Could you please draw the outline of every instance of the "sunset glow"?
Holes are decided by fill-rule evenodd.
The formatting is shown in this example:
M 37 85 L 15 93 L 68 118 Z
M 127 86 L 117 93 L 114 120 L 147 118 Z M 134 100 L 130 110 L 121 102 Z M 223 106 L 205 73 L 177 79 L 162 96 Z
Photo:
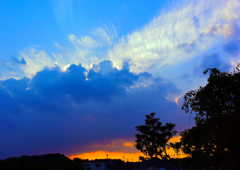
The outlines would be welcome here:
M 129 147 L 130 148 L 131 146 L 131 151 L 134 149 L 136 152 L 126 152 L 126 149 L 125 152 L 118 152 L 100 151 L 96 151 L 88 152 L 76 155 L 69 156 L 70 159 L 78 158 L 83 159 L 93 160 L 98 159 L 120 159 L 124 161 L 124 157 L 125 158 L 125 162 L 129 161 L 130 162 L 138 162 L 139 160 L 139 156 L 143 156 L 144 158 L 144 154 L 140 152 L 136 149 L 134 148 L 134 144 L 131 142 L 126 142 L 122 145 Z M 171 149 L 167 149 L 167 153 L 169 154 L 171 158 L 181 158 L 186 157 L 181 151 L 178 156 L 173 149 L 169 148 Z M 181 136 L 176 136 L 178 137 L 174 137 L 168 142 L 179 142 L 181 138 Z M 120 140 L 113 142 L 115 145 L 110 145 L 116 147 L 116 151 L 117 149 L 117 147 L 122 147 L 118 145 L 119 141 Z M 108 146 L 110 146 L 109 144 Z
M 99 159 L 107 159 L 107 155 L 108 155 L 108 159 L 120 159 L 124 161 L 124 156 L 125 158 L 125 162 L 129 161 L 130 162 L 134 161 L 135 162 L 139 161 L 139 156 L 144 156 L 141 152 L 131 153 L 115 152 L 99 151 L 94 151 L 96 152 L 92 152 L 84 153 L 79 155 L 75 155 L 68 157 L 71 159 L 77 158 L 84 159 L 92 160 Z

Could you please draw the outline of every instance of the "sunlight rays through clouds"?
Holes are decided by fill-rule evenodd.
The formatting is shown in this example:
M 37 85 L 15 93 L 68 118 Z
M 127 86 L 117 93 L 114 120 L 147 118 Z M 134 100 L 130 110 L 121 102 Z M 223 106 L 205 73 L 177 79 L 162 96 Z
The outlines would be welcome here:
M 229 40 L 236 36 L 239 31 L 239 10 L 240 5 L 237 0 L 222 0 L 220 1 L 179 1 L 173 5 L 174 7 L 162 13 L 140 29 L 135 31 L 130 34 L 121 36 L 117 41 L 117 35 L 116 28 L 112 25 L 94 28 L 91 35 L 77 37 L 73 34 L 69 34 L 69 40 L 73 46 L 71 47 L 63 47 L 55 41 L 58 47 L 61 46 L 62 50 L 56 53 L 47 54 L 43 49 L 36 53 L 37 49 L 29 48 L 29 55 L 25 53 L 20 53 L 20 57 L 26 58 L 26 65 L 21 67 L 28 77 L 34 75 L 38 71 L 42 70 L 45 66 L 49 67 L 53 67 L 55 61 L 61 68 L 68 64 L 76 64 L 81 63 L 86 69 L 90 69 L 92 64 L 97 64 L 106 59 L 112 60 L 117 68 L 121 69 L 124 61 L 130 62 L 130 71 L 137 73 L 147 71 L 155 75 L 159 75 L 159 69 L 164 66 L 171 67 L 171 65 L 178 65 L 202 54 L 207 53 L 217 46 L 222 45 Z M 39 61 L 39 56 L 41 56 L 41 60 L 46 62 Z M 230 59 L 226 59 L 230 63 Z

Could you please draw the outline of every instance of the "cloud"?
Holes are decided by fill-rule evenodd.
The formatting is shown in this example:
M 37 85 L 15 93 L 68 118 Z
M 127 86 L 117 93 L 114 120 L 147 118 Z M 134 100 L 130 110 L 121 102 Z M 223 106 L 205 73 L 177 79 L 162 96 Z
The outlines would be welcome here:
M 124 142 L 132 141 L 135 131 L 135 126 L 143 123 L 145 115 L 155 111 L 162 122 L 171 122 L 176 123 L 181 128 L 185 121 L 187 115 L 175 113 L 178 108 L 174 102 L 165 99 L 169 92 L 176 93 L 180 93 L 175 84 L 161 79 L 154 78 L 148 73 L 133 74 L 129 70 L 129 66 L 125 65 L 121 71 L 112 66 L 110 61 L 104 61 L 97 73 L 92 69 L 85 75 L 86 69 L 80 65 L 71 65 L 64 73 L 58 66 L 53 69 L 45 68 L 30 79 L 24 78 L 18 80 L 14 79 L 9 79 L 0 81 L 0 106 L 1 110 L 0 121 L 0 151 L 1 149 L 0 158 L 5 158 L 11 156 L 15 156 L 59 152 L 70 155 L 91 151 L 85 145 L 101 144 L 105 141 L 114 141 L 118 139 L 126 139 L 121 143 L 124 148 Z M 147 80 L 151 80 L 152 83 L 147 86 L 141 85 Z M 109 71 L 102 71 L 106 68 Z M 108 69 L 111 65 L 113 69 Z
M 191 53 L 194 49 L 195 44 L 193 40 L 192 42 L 180 44 L 177 46 L 177 50 L 178 49 L 185 51 L 187 53 Z
M 182 97 L 184 95 L 181 95 L 176 98 L 175 99 L 175 103 L 179 106 L 180 106 L 179 101 Z
M 194 25 L 196 28 L 199 28 L 199 23 L 200 25 L 199 19 L 195 16 L 193 17 Z
M 239 2 L 235 0 L 224 0 L 219 2 L 211 1 L 188 2 L 180 1 L 170 10 L 153 19 L 149 24 L 145 25 L 142 29 L 135 31 L 128 35 L 121 38 L 118 44 L 108 51 L 108 57 L 113 60 L 115 64 L 121 68 L 123 61 L 128 60 L 132 63 L 130 70 L 137 73 L 146 70 L 151 70 L 153 74 L 157 73 L 159 69 L 164 66 L 180 65 L 180 64 L 198 56 L 204 50 L 212 50 L 212 48 L 224 43 L 223 37 L 227 39 L 238 34 L 238 18 L 240 13 L 238 9 L 240 6 Z
M 76 38 L 76 36 L 72 34 L 70 34 L 69 37 L 69 39 L 73 45 L 77 47 L 77 46 L 81 45 L 80 46 L 88 47 L 89 48 L 93 48 L 98 46 L 99 44 L 89 36 L 82 36 L 81 39 Z
M 69 34 L 68 38 L 70 41 L 72 45 L 71 47 L 58 47 L 62 50 L 59 52 L 53 53 L 51 54 L 53 55 L 48 57 L 55 62 L 58 66 L 62 68 L 69 64 L 76 64 L 80 63 L 88 70 L 90 70 L 92 65 L 94 64 L 98 64 L 103 61 L 107 59 L 108 59 L 106 51 L 106 49 L 110 48 L 110 47 L 117 36 L 117 34 L 114 26 L 112 25 L 108 26 L 104 25 L 101 27 L 95 28 L 91 31 L 91 35 L 87 35 L 79 37 L 77 37 L 73 34 Z M 57 47 L 59 46 L 57 43 Z
M 101 27 L 97 28 L 92 31 L 93 35 L 100 38 L 100 40 L 99 41 L 103 43 L 106 42 L 107 42 L 110 47 L 112 45 L 112 41 L 117 37 L 116 29 L 115 29 L 114 25 L 110 24 L 112 25 L 108 26 L 104 25 L 101 29 Z
M 99 27 L 92 30 L 92 36 L 82 36 L 81 38 L 77 38 L 74 34 L 70 34 L 68 37 L 70 41 L 75 47 L 77 49 L 81 50 L 85 48 L 85 47 L 89 48 L 93 48 L 105 46 L 107 45 L 110 46 L 112 45 L 112 41 L 117 37 L 117 34 L 114 26 L 112 25 L 111 24 L 108 28 L 105 24 L 103 27 Z
M 222 60 L 221 59 L 219 55 L 219 54 L 214 53 L 210 55 L 205 55 L 203 56 L 200 64 L 194 68 L 194 75 L 199 76 L 204 76 L 203 71 L 207 70 L 205 69 L 208 68 L 216 68 L 221 70 L 222 71 L 228 71 L 231 66 L 230 64 L 226 63 Z
M 67 47 L 61 47 L 56 41 L 55 44 L 61 51 L 48 54 L 43 50 L 38 50 L 34 48 L 29 49 L 21 53 L 19 58 L 23 57 L 26 61 L 26 66 L 20 66 L 27 77 L 31 77 L 41 70 L 45 67 L 51 68 L 55 67 L 55 63 L 62 68 L 69 64 L 76 64 L 80 63 L 89 71 L 92 65 L 97 64 L 105 60 L 111 60 L 118 69 L 122 68 L 124 62 L 128 61 L 130 65 L 130 72 L 138 73 L 146 71 L 150 73 L 154 76 L 162 76 L 161 71 L 162 68 L 170 70 L 172 67 L 176 67 L 181 65 L 208 52 L 213 53 L 219 52 L 218 47 L 223 46 L 239 33 L 239 22 L 240 10 L 239 12 L 240 3 L 236 0 L 223 0 L 219 2 L 205 0 L 196 2 L 192 0 L 188 1 L 180 0 L 168 8 L 150 21 L 139 30 L 135 30 L 127 35 L 123 35 L 118 38 L 116 27 L 112 24 L 107 25 L 103 23 L 101 27 L 93 28 L 90 35 L 83 35 L 78 37 L 74 34 L 69 34 L 68 38 L 73 46 Z M 67 2 L 60 1 L 60 2 L 54 1 L 53 4 L 56 17 L 59 22 L 65 22 L 65 18 L 72 13 L 72 5 L 71 1 Z M 226 60 L 230 60 L 230 56 L 226 55 Z
M 87 152 L 101 151 L 110 152 L 120 152 L 129 153 L 133 153 L 138 151 L 134 146 L 135 141 L 130 141 L 130 139 L 124 139 L 118 138 L 120 139 L 114 139 L 98 141 L 94 141 L 96 142 L 91 144 L 87 144 L 83 146 L 82 145 L 82 149 L 80 149 L 79 148 L 78 153 L 76 152 L 75 154 L 81 154 Z
M 232 41 L 231 41 L 223 46 L 223 50 L 227 53 L 231 55 L 236 56 L 239 54 L 240 50 L 240 41 L 238 40 L 234 40 Z
M 210 34 L 215 35 L 220 34 L 224 36 L 226 38 L 228 38 L 235 35 L 239 33 L 239 29 L 240 30 L 238 25 L 234 23 L 229 23 L 231 24 L 227 24 L 223 26 L 222 26 L 218 24 L 214 25 L 216 26 L 211 26 L 205 30 L 204 29 L 203 33 L 200 35 L 203 36 L 203 34 Z
M 124 146 L 131 147 L 135 146 L 134 145 L 134 144 L 130 142 L 126 142 L 125 141 Z
M 12 56 L 11 57 L 11 58 L 14 62 L 20 64 L 24 64 L 22 65 L 26 64 L 26 60 L 25 62 L 24 58 L 21 58 L 20 60 Z
M 55 42 L 54 41 L 54 45 L 60 49 L 63 49 L 62 46 Z
M 20 65 L 20 67 L 28 77 L 30 77 L 34 76 L 37 72 L 42 70 L 46 67 L 47 67 L 51 68 L 55 66 L 53 61 L 50 56 L 47 55 L 46 51 L 42 50 L 38 50 L 34 48 L 29 48 L 25 50 L 20 52 L 20 56 L 23 58 L 24 58 L 26 64 L 22 65 Z

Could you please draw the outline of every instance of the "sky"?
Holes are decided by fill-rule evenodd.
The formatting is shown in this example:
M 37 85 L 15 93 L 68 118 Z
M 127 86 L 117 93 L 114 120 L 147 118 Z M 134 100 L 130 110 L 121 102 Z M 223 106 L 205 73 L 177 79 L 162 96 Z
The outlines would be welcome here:
M 176 124 L 176 130 L 180 131 L 193 127 L 194 123 L 193 117 L 181 110 L 184 94 L 206 84 L 208 76 L 202 73 L 207 67 L 216 68 L 222 71 L 232 71 L 240 61 L 240 0 L 196 0 L 136 1 L 123 1 L 68 0 L 16 1 L 0 0 L 0 73 L 0 159 L 24 155 L 37 155 L 49 153 L 61 153 L 71 158 L 76 157 L 93 159 L 100 158 L 117 158 L 121 159 L 125 156 L 136 161 L 141 153 L 134 148 L 136 131 L 135 127 L 144 124 L 145 115 L 155 112 L 162 123 L 170 122 Z M 180 140 L 176 135 L 174 141 Z

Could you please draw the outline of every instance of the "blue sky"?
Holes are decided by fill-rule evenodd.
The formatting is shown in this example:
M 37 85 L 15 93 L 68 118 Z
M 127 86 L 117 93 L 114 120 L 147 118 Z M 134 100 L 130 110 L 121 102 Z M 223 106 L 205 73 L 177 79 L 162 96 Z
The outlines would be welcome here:
M 231 71 L 240 62 L 239 51 L 240 39 L 239 0 L 201 1 L 186 0 L 166 1 L 93 1 L 75 0 L 51 0 L 33 1 L 27 0 L 23 2 L 2 0 L 0 4 L 0 38 L 0 135 L 0 159 L 12 156 L 16 156 L 60 152 L 69 156 L 97 150 L 95 144 L 106 145 L 118 140 L 129 141 L 134 141 L 135 127 L 144 123 L 144 116 L 155 111 L 162 121 L 176 123 L 179 131 L 194 126 L 193 120 L 189 124 L 189 115 L 180 110 L 183 99 L 183 95 L 188 91 L 205 85 L 208 76 L 202 74 L 206 67 L 217 68 L 223 71 Z M 114 152 L 135 152 L 121 146 L 110 149 Z M 105 146 L 104 151 L 111 151 Z

